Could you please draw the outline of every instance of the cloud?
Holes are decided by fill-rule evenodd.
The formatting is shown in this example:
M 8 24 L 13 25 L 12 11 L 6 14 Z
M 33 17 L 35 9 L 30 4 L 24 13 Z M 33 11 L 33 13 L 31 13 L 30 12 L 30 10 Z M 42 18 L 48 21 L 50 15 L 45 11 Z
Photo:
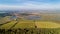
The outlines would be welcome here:
M 27 0 L 26 1 L 27 2 L 25 2 L 17 4 L 18 5 L 14 4 L 16 5 L 12 5 L 2 4 L 0 4 L 0 9 L 60 9 L 60 3 L 55 4 L 51 3 L 38 2 L 30 0 Z M 16 0 L 14 1 L 24 1 L 26 0 Z M 41 0 L 39 1 L 43 1 L 45 0 Z M 48 0 L 48 1 L 49 1 L 50 0 Z

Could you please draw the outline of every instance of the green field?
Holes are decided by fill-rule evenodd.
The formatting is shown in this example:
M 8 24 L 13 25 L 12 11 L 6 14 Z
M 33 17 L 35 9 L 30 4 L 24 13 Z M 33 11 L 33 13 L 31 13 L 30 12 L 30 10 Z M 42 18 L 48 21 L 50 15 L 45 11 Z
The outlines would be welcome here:
M 16 33 L 18 33 L 21 32 L 19 33 L 23 32 L 21 33 L 31 34 L 32 30 L 33 32 L 33 34 L 60 34 L 60 24 L 56 23 L 52 21 L 46 21 L 36 20 L 32 20 L 20 19 L 16 19 L 18 20 L 13 20 L 9 22 L 6 24 L 1 25 L 0 28 L 1 29 L 6 29 L 8 31 L 10 29 L 12 29 L 12 31 L 15 31 L 16 29 Z M 24 29 L 30 30 L 29 31 L 30 32 L 26 33 L 28 31 L 25 30 Z M 21 29 L 20 31 L 18 30 Z M 11 32 L 14 33 L 15 33 L 15 32 Z M 26 32 L 25 33 L 25 31 L 26 31 Z
M 0 25 L 0 29 L 10 29 L 16 22 L 17 21 L 12 21 L 8 23 L 1 26 Z
M 38 29 L 39 28 L 60 28 L 60 24 L 53 22 L 49 21 L 45 21 L 33 20 L 29 20 L 21 19 L 17 19 L 19 20 L 15 20 L 11 21 L 8 23 L 1 26 L 0 27 L 0 28 L 5 29 L 3 28 L 8 29 L 11 27 L 15 29 L 22 28 L 35 28 L 36 25 Z M 12 27 L 13 26 L 15 27 Z

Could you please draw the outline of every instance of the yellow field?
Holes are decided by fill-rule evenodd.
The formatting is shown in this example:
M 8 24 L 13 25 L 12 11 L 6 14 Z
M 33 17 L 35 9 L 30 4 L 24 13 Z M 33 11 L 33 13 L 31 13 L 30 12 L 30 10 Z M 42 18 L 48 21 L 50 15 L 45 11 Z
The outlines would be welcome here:
M 36 21 L 36 23 L 35 23 L 38 29 L 39 28 L 60 28 L 60 24 L 52 22 L 46 21 Z
M 12 21 L 8 23 L 1 26 L 0 25 L 0 29 L 10 29 L 12 26 L 12 29 L 25 28 L 35 28 L 36 25 L 38 29 L 39 28 L 60 28 L 60 24 L 50 21 L 41 21 L 39 20 L 38 22 L 38 20 L 34 22 L 34 20 L 24 20 L 18 19 L 20 20 L 15 21 L 17 20 L 13 21 Z

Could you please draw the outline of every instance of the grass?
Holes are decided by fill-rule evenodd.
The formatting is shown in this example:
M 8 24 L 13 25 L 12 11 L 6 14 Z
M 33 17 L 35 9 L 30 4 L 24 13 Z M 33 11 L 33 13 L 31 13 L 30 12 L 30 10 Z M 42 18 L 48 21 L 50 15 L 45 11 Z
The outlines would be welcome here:
M 1 26 L 0 25 L 0 29 L 10 29 L 16 22 L 17 21 L 12 21 L 8 23 Z
M 13 27 L 14 29 L 23 28 L 21 29 L 26 28 L 35 28 L 35 24 L 34 24 L 33 20 L 18 20 L 17 25 L 16 23 L 15 27 Z
M 7 17 L 0 18 L 0 24 L 3 24 L 9 21 L 10 21 L 10 16 L 5 16 Z
M 38 29 L 39 28 L 60 28 L 60 24 L 54 22 L 48 21 L 36 21 L 36 23 L 35 23 Z
M 60 34 L 60 24 L 51 21 L 40 21 L 40 20 L 25 20 L 25 19 L 17 19 L 17 20 L 14 20 L 6 24 L 2 25 L 2 26 L 0 26 L 0 29 L 6 29 L 7 30 L 6 33 L 11 33 L 7 29 L 10 29 L 11 28 L 12 29 L 12 31 L 14 31 L 14 32 L 12 32 L 12 33 L 22 33 L 23 34 L 26 33 L 26 34 Z M 28 32 L 26 30 L 23 30 L 23 29 L 27 29 L 28 30 Z M 37 28 L 34 27 L 37 26 Z M 18 30 L 20 28 L 21 30 Z M 33 30 L 33 33 L 32 33 Z M 14 30 L 14 29 L 16 29 Z M 16 24 L 17 23 L 17 24 Z M 15 25 L 14 24 L 15 24 Z M 13 26 L 13 27 L 12 26 Z M 11 27 L 12 27 L 12 28 Z
M 37 28 L 60 28 L 60 24 L 54 22 L 51 22 L 51 21 L 40 21 L 40 20 L 35 20 L 35 23 L 34 20 L 24 20 L 24 19 L 19 19 L 17 21 L 15 20 L 1 26 L 0 26 L 0 28 L 4 29 L 5 28 L 5 29 L 8 29 L 14 25 L 13 29 L 17 29 L 17 28 L 35 28 L 35 26 L 37 26 Z M 16 22 L 17 24 L 15 24 Z M 14 24 L 15 24 L 15 25 Z

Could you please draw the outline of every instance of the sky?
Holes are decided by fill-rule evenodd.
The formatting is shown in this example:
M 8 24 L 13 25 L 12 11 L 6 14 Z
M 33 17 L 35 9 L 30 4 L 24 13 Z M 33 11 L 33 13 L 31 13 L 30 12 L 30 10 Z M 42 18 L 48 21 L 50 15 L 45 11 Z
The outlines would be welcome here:
M 0 0 L 0 9 L 60 9 L 60 0 Z

